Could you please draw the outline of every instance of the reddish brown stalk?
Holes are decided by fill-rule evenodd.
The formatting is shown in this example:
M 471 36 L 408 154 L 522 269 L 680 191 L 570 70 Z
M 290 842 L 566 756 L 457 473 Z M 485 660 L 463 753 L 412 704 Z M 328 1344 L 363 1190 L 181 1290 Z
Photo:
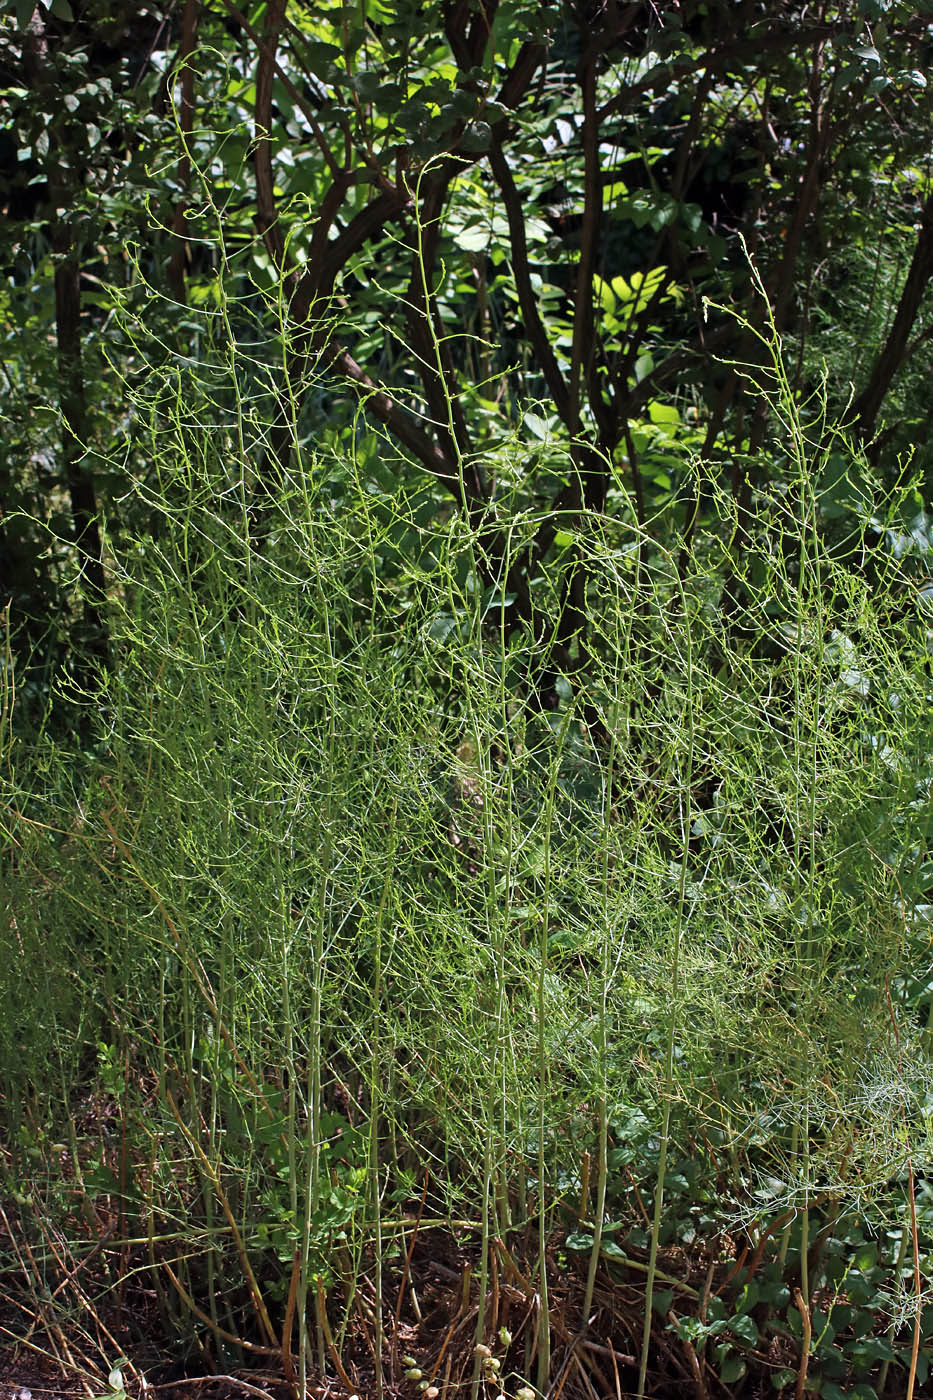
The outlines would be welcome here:
M 256 221 L 273 264 L 281 273 L 285 260 L 285 246 L 282 232 L 277 220 L 271 154 L 272 139 L 271 124 L 272 91 L 275 72 L 275 54 L 286 6 L 286 0 L 269 0 L 266 9 L 264 42 L 260 49 L 260 56 L 257 68 L 254 131 L 254 163 L 256 187 Z
M 322 1281 L 319 1276 L 315 1279 L 318 1307 L 318 1314 L 324 1335 L 326 1345 L 339 1377 L 349 1394 L 353 1393 L 354 1387 L 347 1374 L 338 1351 L 334 1342 L 326 1312 L 326 1301 Z
M 428 1377 L 429 1382 L 433 1382 L 444 1358 L 454 1334 L 466 1323 L 471 1320 L 475 1312 L 475 1308 L 464 1312 L 462 1299 L 461 1304 L 446 1333 L 440 1349 Z
M 800 1359 L 796 1381 L 795 1400 L 804 1400 L 810 1352 L 810 1346 L 812 1334 L 812 1326 L 809 1308 L 799 1288 L 794 1290 L 794 1302 L 801 1316 L 802 1330 Z
M 161 1260 L 160 1266 L 168 1276 L 174 1287 L 190 1312 L 217 1337 L 254 1354 L 281 1358 L 281 1350 L 278 1346 L 272 1347 L 256 1344 L 226 1330 L 214 1322 L 196 1303 L 166 1260 Z
M 68 1269 L 61 1251 L 41 1212 L 34 1208 L 36 1222 L 61 1273 L 69 1282 L 81 1308 L 94 1323 L 98 1330 L 98 1341 L 102 1336 L 112 1349 L 112 1355 L 120 1355 L 121 1347 L 96 1310 L 92 1300 L 77 1279 L 77 1271 Z M 129 1360 L 124 1364 L 138 1382 L 140 1374 Z
M 205 1384 L 212 1384 L 216 1385 L 229 1384 L 235 1386 L 247 1394 L 256 1396 L 261 1400 L 274 1400 L 268 1391 L 237 1376 L 229 1374 L 225 1375 L 210 1374 L 202 1377 L 188 1377 L 156 1385 L 147 1385 L 146 1392 L 156 1392 L 164 1390 L 177 1390 L 183 1387 Z
M 396 1337 L 399 1329 L 405 1291 L 410 1276 L 411 1262 L 425 1204 L 430 1174 L 426 1169 L 423 1189 L 410 1241 L 406 1254 L 394 1317 Z
M 298 1395 L 296 1378 L 291 1350 L 291 1343 L 301 1272 L 301 1252 L 296 1249 L 294 1253 L 282 1333 L 282 1361 L 286 1379 L 293 1390 L 297 1400 Z
M 680 1338 L 682 1347 L 695 1383 L 697 1400 L 708 1400 L 708 1390 L 703 1369 L 695 1348 L 687 1336 Z M 678 1318 L 673 1310 L 669 1310 L 668 1318 L 675 1332 L 678 1328 Z
M 773 1222 L 765 1228 L 759 1236 L 746 1276 L 746 1282 L 750 1280 L 760 1265 L 768 1238 L 788 1224 L 795 1216 L 795 1211 L 791 1210 L 783 1213 Z M 728 1286 L 742 1267 L 747 1254 L 747 1247 L 737 1263 L 733 1267 L 721 1288 L 717 1290 L 717 1297 L 722 1289 Z
M 581 1184 L 579 1204 L 577 1213 L 578 1221 L 582 1222 L 587 1218 L 588 1214 L 590 1187 L 590 1173 L 591 1157 L 588 1151 L 584 1149 L 581 1167 Z
M 333 178 L 337 178 L 340 168 L 324 137 L 312 106 L 305 98 L 279 63 L 273 51 L 269 56 L 275 75 L 282 83 L 294 103 L 308 122 L 316 143 Z M 264 41 L 257 31 L 238 7 L 229 0 L 224 0 L 225 9 L 241 26 L 246 34 L 252 39 L 261 54 L 266 48 Z M 286 18 L 285 22 L 289 28 L 294 28 Z
M 277 1347 L 278 1340 L 270 1319 L 257 1278 L 250 1262 L 243 1238 L 222 1183 L 217 1166 L 211 1162 L 197 1138 L 183 1121 L 171 1092 L 166 1088 L 166 1098 L 173 1115 L 186 1141 L 195 1153 L 215 1192 L 228 1223 L 233 1241 L 261 1329 L 269 1341 Z

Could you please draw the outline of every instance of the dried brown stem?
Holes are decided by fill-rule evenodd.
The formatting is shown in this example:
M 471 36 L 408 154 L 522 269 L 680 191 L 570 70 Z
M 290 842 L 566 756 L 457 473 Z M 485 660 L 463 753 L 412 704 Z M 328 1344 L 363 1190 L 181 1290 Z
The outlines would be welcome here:
M 271 155 L 272 141 L 271 121 L 272 89 L 276 70 L 275 53 L 285 13 L 286 0 L 269 0 L 266 7 L 264 40 L 259 47 L 259 61 L 257 66 L 254 129 L 254 164 L 256 187 L 257 224 L 270 257 L 275 267 L 282 271 L 284 266 L 285 248 L 284 239 L 277 218 Z

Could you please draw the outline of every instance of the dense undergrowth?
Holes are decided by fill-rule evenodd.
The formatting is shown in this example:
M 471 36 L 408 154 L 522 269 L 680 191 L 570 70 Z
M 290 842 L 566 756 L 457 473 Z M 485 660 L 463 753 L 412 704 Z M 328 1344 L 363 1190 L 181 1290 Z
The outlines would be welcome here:
M 265 439 L 232 360 L 213 375 L 158 370 L 134 402 L 157 470 L 136 488 L 153 524 L 146 538 L 112 540 L 111 665 L 94 695 L 62 694 L 54 726 L 18 725 L 13 665 L 4 667 L 2 770 L 9 953 L 0 975 L 3 1333 L 121 1391 L 136 1388 L 157 1354 L 225 1372 L 253 1365 L 304 1394 L 324 1375 L 361 1394 L 404 1393 L 898 1396 L 927 1381 L 933 1326 L 924 1312 L 933 1230 L 930 1166 L 930 637 L 923 567 L 930 521 L 909 482 L 886 494 L 842 436 L 794 411 L 777 356 L 767 392 L 787 459 L 743 520 L 725 494 L 687 561 L 637 518 L 621 478 L 605 512 L 567 512 L 525 627 L 506 626 L 509 574 L 542 523 L 506 483 L 496 507 L 505 556 L 482 559 L 483 539 L 361 431 L 359 452 L 295 453 L 291 476 L 263 498 L 253 489 Z M 536 686 L 566 571 L 586 577 L 587 658 L 557 677 L 552 705 Z M 564 469 L 542 449 L 540 472 Z

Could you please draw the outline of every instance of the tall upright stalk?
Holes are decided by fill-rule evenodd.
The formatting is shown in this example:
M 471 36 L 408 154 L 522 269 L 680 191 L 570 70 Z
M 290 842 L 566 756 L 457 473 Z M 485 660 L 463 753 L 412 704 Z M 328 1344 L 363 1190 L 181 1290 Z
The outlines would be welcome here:
M 482 1202 L 481 1253 L 475 1337 L 477 1348 L 471 1384 L 471 1400 L 476 1400 L 482 1378 L 482 1355 L 479 1349 L 485 1336 L 491 1240 L 496 1230 L 498 1176 L 504 1102 L 499 1077 L 504 1071 L 502 1051 L 505 1022 L 505 936 L 508 924 L 505 910 L 499 907 L 497 886 L 496 833 L 493 822 L 493 781 L 489 735 L 487 731 L 488 679 L 481 666 L 483 631 L 483 582 L 473 530 L 469 528 L 470 513 L 464 462 L 454 422 L 454 409 L 447 383 L 440 343 L 434 323 L 434 298 L 428 282 L 420 208 L 422 182 L 430 167 L 426 164 L 420 173 L 414 193 L 416 248 L 425 327 L 434 358 L 437 381 L 442 388 L 447 431 L 456 459 L 468 567 L 466 584 L 471 604 L 471 638 L 479 660 L 465 667 L 465 693 L 467 721 L 478 778 L 482 819 L 485 902 L 484 915 L 491 952 L 494 1002 L 490 1018 L 491 1059 L 488 1075 L 488 1092 L 485 1105 Z
M 695 726 L 694 661 L 692 628 L 693 622 L 681 585 L 681 597 L 684 625 L 684 723 L 686 752 L 678 764 L 678 814 L 681 848 L 670 966 L 670 1006 L 665 1037 L 662 1087 L 663 1101 L 654 1205 L 652 1217 L 637 1395 L 639 1400 L 644 1398 L 650 1350 L 654 1289 L 664 1200 L 664 1190 L 670 1134 L 671 1107 L 673 1099 L 675 1047 L 679 1021 L 681 947 L 685 924 L 686 898 L 690 852 L 691 811 L 695 749 Z
M 613 979 L 613 936 L 617 931 L 609 916 L 612 898 L 610 885 L 612 816 L 613 811 L 616 755 L 616 734 L 612 725 L 609 750 L 603 770 L 602 787 L 602 821 L 603 837 L 600 905 L 606 916 L 606 925 L 601 939 L 596 1037 L 597 1073 L 598 1078 L 596 1192 L 593 1216 L 593 1241 L 589 1258 L 582 1310 L 582 1327 L 588 1327 L 601 1251 L 608 1184 L 608 1089 L 607 1084 L 609 1045 L 608 1024 L 608 1001 Z
M 549 771 L 543 817 L 543 903 L 538 923 L 539 931 L 536 1000 L 537 1038 L 537 1084 L 538 1106 L 537 1139 L 538 1236 L 538 1341 L 537 1388 L 543 1394 L 547 1391 L 550 1369 L 551 1347 L 547 1245 L 548 1198 L 546 1166 L 546 1111 L 549 1075 L 547 992 L 553 872 L 552 849 L 555 802 L 564 745 L 574 716 L 573 706 L 568 704 L 549 753 Z
M 372 1026 L 369 1049 L 370 1060 L 369 1093 L 369 1180 L 372 1216 L 374 1265 L 375 1355 L 375 1374 L 376 1400 L 382 1400 L 384 1385 L 382 1354 L 384 1334 L 383 1299 L 383 1229 L 381 1180 L 380 1129 L 383 1099 L 382 1076 L 385 1063 L 382 1040 L 384 965 L 384 926 L 393 885 L 396 842 L 397 794 L 390 804 L 385 868 L 379 902 L 375 913 L 372 994 Z

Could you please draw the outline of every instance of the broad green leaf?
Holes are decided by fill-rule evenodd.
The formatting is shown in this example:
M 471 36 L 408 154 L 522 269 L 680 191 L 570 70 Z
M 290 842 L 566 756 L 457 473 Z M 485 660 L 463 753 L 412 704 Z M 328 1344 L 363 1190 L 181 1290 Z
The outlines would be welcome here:
M 728 1324 L 729 1330 L 751 1346 L 755 1345 L 758 1339 L 758 1328 L 753 1318 L 745 1312 L 730 1319 Z
M 878 1254 L 878 1243 L 872 1240 L 865 1243 L 855 1252 L 852 1262 L 854 1268 L 864 1271 L 872 1267 L 877 1262 Z
M 532 435 L 540 440 L 544 440 L 548 437 L 550 430 L 550 426 L 547 420 L 535 413 L 531 412 L 526 412 L 523 417 L 522 421 Z
M 488 150 L 492 140 L 492 131 L 489 123 L 484 121 L 477 121 L 467 127 L 460 139 L 459 146 L 461 150 L 470 153 L 480 153 Z
M 490 231 L 487 225 L 477 225 L 467 226 L 454 236 L 454 244 L 466 251 L 482 251 L 488 246 L 490 238 Z
M 616 310 L 616 297 L 612 286 L 597 274 L 594 274 L 593 280 L 598 300 L 604 312 L 611 314 Z
M 747 1372 L 747 1365 L 745 1359 L 736 1354 L 730 1354 L 722 1361 L 719 1372 L 721 1381 L 726 1385 L 733 1384 L 743 1378 Z

